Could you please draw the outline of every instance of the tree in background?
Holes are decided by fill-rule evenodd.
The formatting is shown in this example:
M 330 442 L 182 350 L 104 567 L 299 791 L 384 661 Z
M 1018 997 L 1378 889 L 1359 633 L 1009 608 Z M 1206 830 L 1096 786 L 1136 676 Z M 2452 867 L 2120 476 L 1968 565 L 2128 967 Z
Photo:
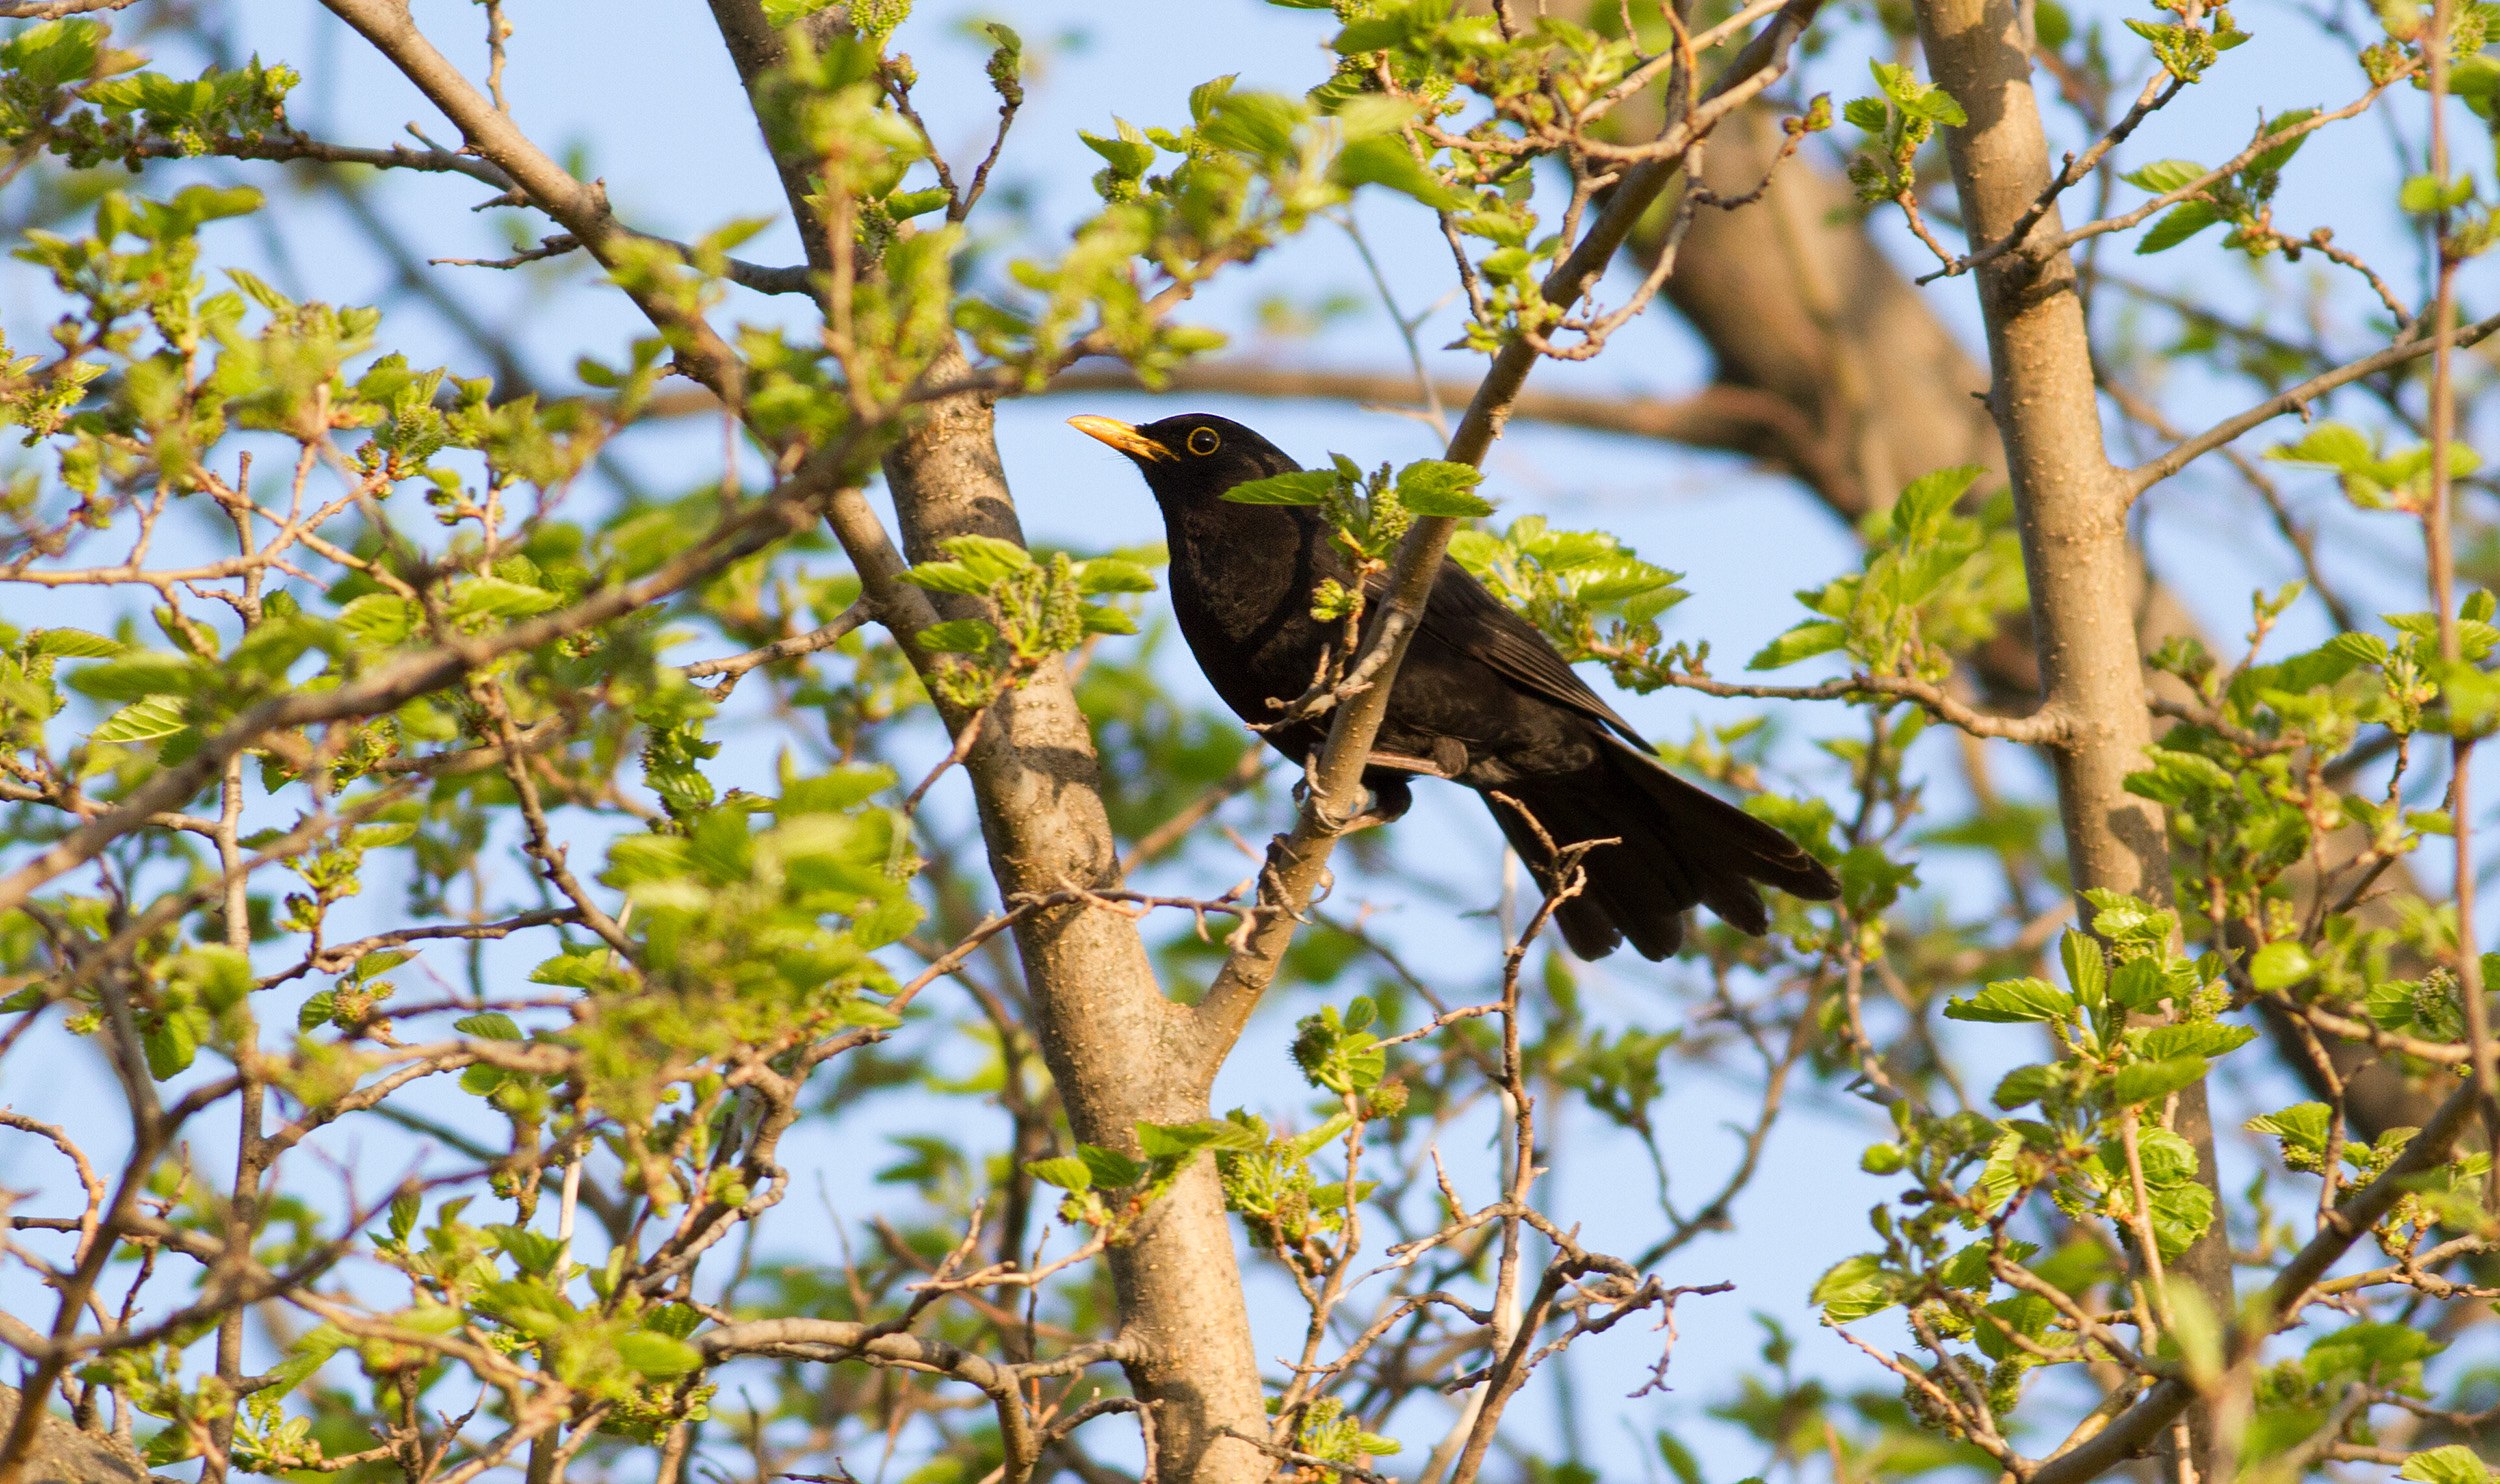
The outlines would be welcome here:
M 1874 1109 L 1864 1169 L 1898 1180 L 1856 1258 L 1796 1281 L 1867 1360 L 1853 1408 L 1791 1375 L 1783 1337 L 1724 1405 L 1782 1471 L 1854 1479 L 1946 1469 L 2073 1484 L 2139 1460 L 2180 1483 L 2382 1464 L 2436 1484 L 2479 1484 L 2491 1418 L 2494 1067 L 2476 919 L 2475 742 L 2500 720 L 2485 489 L 2465 438 L 2483 385 L 2461 278 L 2494 234 L 2459 132 L 2491 111 L 2490 12 L 2450 3 L 2282 20 L 2281 43 L 2198 1 L 2108 18 L 1961 0 L 1841 18 L 1803 0 L 1711 8 L 1340 3 L 1304 97 L 1203 82 L 1180 129 L 1104 124 L 1094 212 L 1001 267 L 977 251 L 1029 75 L 1018 35 L 988 27 L 996 141 L 950 159 L 921 119 L 905 4 L 711 1 L 807 261 L 741 259 L 755 223 L 677 243 L 642 232 L 517 124 L 505 98 L 513 11 L 481 0 L 465 67 L 397 0 L 323 3 L 434 106 L 458 146 L 319 139 L 288 117 L 294 69 L 233 54 L 217 17 L 120 0 L 7 0 L 0 78 L 12 228 L 52 286 L 50 343 L 0 354 L 0 406 L 26 439 L 9 472 L 2 1056 L 99 1049 L 123 1106 L 0 1113 L 75 1176 L 9 1209 L 21 1391 L 0 1441 L 0 1483 L 198 1462 L 201 1478 L 847 1478 L 846 1457 L 903 1448 L 928 1479 L 1589 1476 L 1520 1442 L 1516 1400 L 1580 1342 L 1636 1319 L 1667 1343 L 1605 1383 L 1639 1397 L 1664 1383 L 1693 1240 L 1732 1221 L 1799 1079 Z M 1450 558 L 1623 687 L 1783 703 L 1848 771 L 1846 789 L 1751 798 L 1841 872 L 1838 904 L 1782 904 L 1771 943 L 1706 932 L 1657 1025 L 1602 1023 L 1538 912 L 1498 911 L 1472 961 L 1416 969 L 1348 900 L 1432 891 L 1345 826 L 1420 597 Z M 1024 540 L 992 437 L 996 401 L 1102 382 L 1106 362 L 1151 387 L 1424 402 L 1447 426 L 1445 458 L 1306 482 L 1380 590 L 1350 652 L 1293 704 L 1328 721 L 1285 830 L 1227 863 L 1223 818 L 1265 791 L 1255 747 L 1167 694 L 1132 643 L 1144 554 L 1035 551 Z M 1820 665 L 1826 680 L 1735 681 L 1662 625 L 1676 580 L 1604 531 L 1483 525 L 1474 467 L 1519 415 L 1742 451 L 1790 471 L 1858 526 L 1865 550 L 1749 668 Z M 1404 316 L 1411 378 L 1226 360 L 1190 300 L 1357 203 L 1436 219 L 1474 377 L 1442 389 Z M 546 225 L 498 268 L 589 274 L 641 317 L 630 344 L 573 347 L 579 388 L 532 387 L 520 349 L 468 314 L 370 186 L 392 170 L 461 174 Z M 471 349 L 470 365 L 416 366 L 380 312 L 297 300 L 218 259 L 228 219 L 267 212 L 280 161 L 341 203 Z M 2199 637 L 2129 542 L 2138 498 L 2219 462 L 2261 500 L 2311 581 L 2258 599 L 2243 642 Z M 2351 58 L 2346 98 L 2288 100 L 2215 160 L 2147 157 L 2163 109 L 2285 43 Z M 1676 403 L 1542 393 L 1540 363 L 1596 358 L 1661 295 L 1710 343 L 1721 382 Z M 1598 1251 L 1548 1178 L 1564 1106 L 1648 1149 L 1660 1213 L 1639 1250 Z M 949 1133 L 912 1140 L 883 1210 L 790 1221 L 801 1142 L 867 1139 L 936 1099 Z M 1652 1119 L 1675 1061 L 1750 1067 L 1736 1169 L 1698 1203 L 1669 1198 L 1694 1151 Z M 2315 313 L 2234 320 L 2162 272 L 2182 243 L 2219 236 L 2245 262 L 2331 267 Z M 2311 136 L 2387 121 L 2393 169 L 2305 230 L 2275 212 Z M 2425 561 L 2367 584 L 2397 612 L 2362 618 L 2310 523 L 2417 530 Z M 1210 1089 L 1268 1001 L 1308 1094 L 1219 1111 Z M 655 492 L 625 460 L 643 426 L 714 417 L 726 449 L 702 481 Z M 1739 709 L 1673 760 L 1748 792 L 1780 778 L 1754 717 Z M 2246 1110 L 2266 1170 L 2226 1189 L 2215 1111 L 2266 1091 L 2271 1057 L 2315 1096 Z M 1920 855 L 1983 851 L 2001 891 L 1921 890 Z M 2245 409 L 2200 421 L 2156 395 L 2169 364 Z M 2040 755 L 2042 811 L 1991 781 L 2010 748 Z M 1976 288 L 1984 371 L 1936 314 Z M 1914 288 L 1875 245 L 1889 222 L 1930 259 Z M 1253 1296 L 1300 1337 L 1282 1358 L 1253 1347 Z M 2296 514 L 2310 481 L 2331 472 L 2355 515 Z M 1696 1484 L 1690 1447 L 1653 1427 L 1662 1466 Z M 1841 134 L 1845 188 L 1806 149 Z M 978 830 L 947 821 L 960 769 Z

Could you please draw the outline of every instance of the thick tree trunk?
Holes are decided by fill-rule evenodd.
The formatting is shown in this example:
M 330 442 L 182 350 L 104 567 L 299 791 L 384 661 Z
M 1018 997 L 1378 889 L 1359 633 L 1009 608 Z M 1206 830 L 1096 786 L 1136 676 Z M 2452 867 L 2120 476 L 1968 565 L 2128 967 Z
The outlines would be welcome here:
M 1198 1160 L 1109 1257 L 1134 1392 L 1152 1411 L 1156 1475 L 1175 1484 L 1252 1484 L 1271 1472 L 1266 1457 L 1245 1439 L 1265 1438 L 1267 1417 L 1232 1232 L 1211 1160 Z M 1163 996 L 1134 921 L 1102 907 L 1070 906 L 1021 918 L 1014 931 L 1040 1043 L 1077 1140 L 1137 1154 L 1138 1123 L 1194 1123 L 1210 1112 L 1189 1010 Z M 977 718 L 949 717 L 950 726 L 980 728 L 963 764 L 974 789 L 993 878 L 1003 899 L 1120 884 L 1117 847 L 1101 798 L 1094 740 L 1062 667 L 1047 664 Z M 883 461 L 910 561 L 942 558 L 941 542 L 965 534 L 1025 543 L 998 454 L 991 399 L 967 394 L 936 404 Z M 717 24 L 750 98 L 784 53 L 757 0 L 710 0 Z M 871 596 L 898 597 L 885 535 L 863 508 L 836 512 L 836 524 Z M 774 161 L 814 266 L 824 267 L 823 232 L 810 206 L 811 162 L 781 157 Z M 926 375 L 938 385 L 967 378 L 968 364 L 951 344 Z M 940 596 L 934 605 L 942 617 L 980 617 L 980 599 Z M 882 616 L 908 644 L 907 629 L 891 600 Z
M 171 1484 L 152 1475 L 125 1442 L 108 1434 L 83 1431 L 55 1415 L 40 1420 L 34 1445 L 24 1464 L 26 1484 Z M 12 1426 L 23 1397 L 16 1388 L 0 1383 L 0 1434 Z
M 1202 1159 L 1148 1215 L 1133 1239 L 1108 1255 L 1127 1339 L 1140 1349 L 1128 1372 L 1139 1396 L 1153 1405 L 1159 1477 L 1198 1484 L 1258 1480 L 1270 1471 L 1264 1455 L 1224 1434 L 1265 1437 L 1264 1400 L 1231 1230 L 1211 1162 Z M 1189 1010 L 1163 996 L 1133 921 L 1114 910 L 1072 906 L 1024 918 L 1015 931 L 1040 1043 L 1078 1139 L 1136 1154 L 1138 1122 L 1187 1123 L 1208 1116 L 1207 1087 L 1194 1073 L 1200 1056 Z M 1118 884 L 1118 851 L 1101 800 L 1094 742 L 1063 671 L 1054 664 L 994 704 L 966 761 L 1001 897 Z M 885 461 L 909 557 L 930 560 L 948 536 L 979 534 L 1022 543 L 1022 533 L 996 452 L 992 407 L 985 398 L 965 396 L 942 403 Z M 941 382 L 962 376 L 961 362 L 933 372 Z
M 1975 271 L 1991 363 L 1990 409 L 2003 440 L 2028 578 L 2044 705 L 2064 719 L 2063 738 L 2050 746 L 2072 879 L 2078 891 L 2104 887 L 2161 903 L 2172 895 L 2165 820 L 2161 809 L 2123 787 L 2151 741 L 2140 645 L 2130 605 L 2138 587 L 2126 527 L 2128 490 L 2105 453 L 2086 321 L 2070 256 L 2009 253 Z M 1920 0 L 1915 13 L 1932 77 L 1969 113 L 1968 126 L 1944 131 L 1947 152 L 1972 249 L 2004 237 L 2033 205 L 2052 173 L 2021 20 L 2014 0 Z M 2204 1085 L 2179 1093 L 2174 1127 L 2199 1153 L 2202 1180 L 2213 1193 L 2216 1222 L 2171 1268 L 2176 1279 L 2194 1286 L 2215 1316 L 2232 1313 L 2232 1272 Z M 2192 1453 L 2173 1462 L 2177 1481 L 2228 1477 L 2208 1406 L 2191 1409 Z M 2044 236 L 2060 230 L 2054 210 L 2041 225 Z
M 1665 293 L 1717 359 L 1719 395 L 1739 388 L 1773 398 L 1788 415 L 1682 420 L 1659 435 L 1736 449 L 1792 473 L 1838 514 L 1856 522 L 1912 477 L 1954 464 L 1977 463 L 2004 477 L 2006 456 L 1984 396 L 1988 379 L 1924 296 L 1876 245 L 1844 181 L 1803 157 L 1781 167 L 1757 209 L 1701 214 L 1688 233 Z M 2366 1046 L 2331 1040 L 2324 1047 L 2356 1124 L 2368 1134 L 2424 1124 L 2439 1099 Z M 1721 127 L 1708 154 L 1706 184 L 1730 196 L 1752 190 L 1769 168 L 1782 139 L 1769 110 L 1756 110 Z M 2027 622 L 2017 622 L 1970 656 L 1975 680 L 2000 703 L 2027 701 L 2040 695 L 2040 671 Z M 2175 636 L 2205 637 L 2194 614 L 2131 553 L 2128 598 L 2140 645 L 2148 652 Z M 2298 1029 L 2283 1015 L 2265 1016 L 2278 1055 L 2323 1098 L 2330 1090 Z M 1871 405 L 1862 391 L 1884 367 L 1881 402 Z

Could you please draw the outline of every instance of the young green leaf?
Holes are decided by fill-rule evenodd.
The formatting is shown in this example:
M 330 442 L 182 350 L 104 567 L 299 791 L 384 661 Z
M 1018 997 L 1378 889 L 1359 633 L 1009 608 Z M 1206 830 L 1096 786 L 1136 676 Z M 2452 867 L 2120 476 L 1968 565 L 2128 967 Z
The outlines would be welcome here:
M 1977 996 L 1948 1002 L 1943 1013 L 1948 1019 L 1998 1023 L 2044 1022 L 2064 1019 L 2076 1010 L 2075 997 L 2036 977 L 1992 982 Z
M 1399 470 L 1396 485 L 1399 501 L 1418 516 L 1467 518 L 1491 515 L 1494 507 L 1473 492 L 1483 478 L 1481 471 L 1469 465 L 1443 460 L 1421 460 Z
M 1228 502 L 1255 505 L 1317 506 L 1337 485 L 1339 477 L 1334 471 L 1296 471 L 1246 482 L 1226 491 L 1222 497 Z

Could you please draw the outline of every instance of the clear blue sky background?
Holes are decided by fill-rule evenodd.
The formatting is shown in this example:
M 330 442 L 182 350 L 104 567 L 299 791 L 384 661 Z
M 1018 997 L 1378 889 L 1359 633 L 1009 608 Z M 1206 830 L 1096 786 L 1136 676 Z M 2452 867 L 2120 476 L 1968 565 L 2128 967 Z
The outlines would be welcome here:
M 602 179 L 626 220 L 686 238 L 739 216 L 778 216 L 781 197 L 705 8 L 692 0 L 517 0 L 508 89 L 518 119 L 541 142 Z M 1748 1310 L 1776 1314 L 1804 1337 L 1798 1363 L 1849 1387 L 1882 1385 L 1876 1371 L 1814 1326 L 1803 1293 L 1824 1266 L 1864 1246 L 1864 1214 L 1884 1185 L 1854 1171 L 1866 1121 L 1826 1096 L 1784 1124 L 1730 1234 L 1689 1248 L 1668 1278 L 1689 1284 L 1734 1279 L 1738 1292 L 1685 1305 L 1672 1396 L 1626 1404 L 1657 1341 L 1646 1332 L 1606 1337 L 1577 1362 L 1577 1414 L 1589 1455 L 1611 1479 L 1656 1469 L 1646 1432 L 1724 1395 L 1760 1340 Z M 1617 531 L 1652 559 L 1690 574 L 1670 634 L 1710 640 L 1727 668 L 1799 616 L 1790 594 L 1853 564 L 1854 545 L 1828 514 L 1786 483 L 1716 456 L 1520 424 L 1493 453 L 1488 490 L 1504 510 Z M 1041 239 L 1085 209 L 1096 159 L 1074 139 L 1117 113 L 1145 125 L 1182 120 L 1190 86 L 1230 71 L 1246 86 L 1298 92 L 1325 75 L 1327 16 L 1235 0 L 999 4 L 979 13 L 1017 25 L 1040 63 L 1000 181 L 1029 195 Z M 1095 549 L 1160 539 L 1152 507 L 1127 464 L 1061 425 L 1076 410 L 1142 417 L 1178 407 L 1117 396 L 1006 404 L 1001 445 L 1027 526 L 1037 538 Z M 2280 8 L 2242 9 L 2261 41 L 2145 130 L 2130 158 L 2222 157 L 2248 136 L 2257 112 L 2348 99 L 2358 73 Z M 252 46 L 307 73 L 294 116 L 324 138 L 383 144 L 412 120 L 441 140 L 452 136 L 413 90 L 309 0 L 254 0 L 244 17 Z M 276 235 L 233 224 L 212 230 L 211 260 L 254 267 L 300 297 L 394 305 L 385 342 L 474 373 L 477 359 L 424 310 L 391 297 L 389 273 L 329 209 L 293 205 L 274 215 Z M 1394 369 L 1403 357 L 1376 304 L 1302 343 L 1262 346 L 1256 326 L 1260 300 L 1371 294 L 1345 237 L 1324 226 L 1202 297 L 1192 314 L 1235 333 L 1237 350 L 1332 364 Z M 2156 557 L 2220 636 L 2244 628 L 2247 592 L 2294 576 L 2289 554 L 2254 539 L 2256 510 L 2213 480 L 2192 479 L 2154 497 Z M 432 268 L 496 324 L 518 326 L 533 371 L 559 386 L 576 355 L 614 357 L 641 327 L 619 298 L 573 268 L 518 274 Z M 1582 1122 L 1564 1124 L 1554 1209 L 1622 1251 L 1655 1230 L 1645 1161 Z M 962 6 L 927 0 L 898 43 L 916 56 L 935 133 L 960 160 L 984 144 L 993 110 Z M 1307 463 L 1338 450 L 1368 462 L 1429 455 L 1433 436 L 1416 422 L 1336 406 L 1202 403 L 1255 424 Z M 424 257 L 496 256 L 515 220 L 535 235 L 553 228 L 517 213 L 471 214 L 485 189 L 457 177 L 395 179 L 385 200 Z M 1432 790 L 1398 832 L 1398 848 L 1477 904 L 1491 901 L 1498 839 L 1472 799 Z M 1540 367 L 1540 385 L 1672 393 L 1704 382 L 1707 360 L 1671 317 L 1650 315 L 1593 365 Z M 2367 124 L 2313 141 L 2279 208 L 2289 221 L 2346 220 L 2353 190 L 2393 193 L 2383 135 Z M 1665 1116 L 1682 1191 L 1704 1190 L 1734 1151 L 1723 1125 L 1750 1113 L 1751 1089 L 1678 1068 Z M 1374 205 L 1363 218 L 1403 306 L 1430 304 L 1447 292 L 1446 253 L 1421 213 Z M 1410 902 L 1386 926 L 1432 967 L 1480 966 L 1491 937 L 1479 924 L 1451 929 L 1439 904 Z M 821 1141 L 802 1145 L 792 1210 L 810 1209 L 818 1171 L 847 1215 L 872 1209 L 871 1160 Z M 628 456 L 654 485 L 716 477 L 716 428 L 636 435 Z M 1285 1018 L 1271 1016 L 1239 1056 L 1218 1098 L 1278 1112 Z M 1617 958 L 1587 975 L 1602 1015 L 1656 1021 L 1657 986 L 1682 970 Z M 2208 247 L 2188 249 L 2189 291 L 2248 305 L 2305 294 L 2305 268 L 2255 284 Z M 482 76 L 481 13 L 467 0 L 416 0 L 415 15 L 446 51 Z M 52 1104 L 100 1085 L 81 1062 L 11 1065 L 6 1097 L 19 1108 Z M 1622 700 L 1627 715 L 1661 738 L 1741 711 L 1674 693 Z M 2338 565 L 2392 595 L 2375 552 L 2410 550 L 2386 522 L 2339 521 Z M 0 325 L 24 345 L 42 300 L 27 269 L 0 267 Z M 1725 1429 L 1686 1427 L 1718 1484 L 1753 1470 L 1759 1458 Z M 1860 64 L 1821 62 L 1811 85 L 1844 99 L 1866 90 Z M 1781 754 L 1804 784 L 1836 788 L 1838 768 L 1799 744 Z M 2187 386 L 2174 410 L 2191 423 L 2231 410 L 2227 393 Z M 789 229 L 777 225 L 741 252 L 768 263 L 799 258 Z M 1929 290 L 1957 326 L 1975 323 L 1966 279 Z M 1517 1414 L 1530 1435 L 1562 1424 L 1549 1386 Z M 1848 729 L 1837 711 L 1782 717 L 1798 739 Z M 726 316 L 781 321 L 798 306 L 739 295 Z M 1284 1354 L 1294 1314 L 1269 1305 L 1262 1348 Z M 13 1147 L 0 1154 L 0 1181 L 20 1187 L 42 1178 Z M 1984 877 L 1935 858 L 1930 883 L 1984 890 Z M 1201 855 L 1189 887 L 1220 890 L 1234 865 Z M 2367 252 L 2397 253 L 2403 245 L 2346 225 L 2338 240 Z M 1173 645 L 1167 673 L 1188 694 L 1201 684 Z M 263 167 L 213 167 L 217 178 L 271 180 Z M 2332 500 L 2323 480 L 2294 481 L 2303 501 Z M 2010 753 L 2003 764 L 2021 788 L 2039 779 Z M 797 1219 L 773 1239 L 797 1247 L 812 1221 Z M 1476 362 L 1444 352 L 1439 369 L 1466 376 Z

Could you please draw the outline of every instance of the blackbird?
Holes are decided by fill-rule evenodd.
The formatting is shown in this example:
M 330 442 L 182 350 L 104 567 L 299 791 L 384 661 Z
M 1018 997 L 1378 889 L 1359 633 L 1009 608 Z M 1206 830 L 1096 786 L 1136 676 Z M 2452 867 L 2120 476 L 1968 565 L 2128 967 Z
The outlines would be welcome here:
M 1411 775 L 1444 776 L 1478 791 L 1549 897 L 1559 888 L 1558 848 L 1605 840 L 1582 855 L 1585 887 L 1554 913 L 1569 947 L 1582 958 L 1602 958 L 1627 938 L 1649 960 L 1665 959 L 1681 946 L 1685 911 L 1699 903 L 1752 936 L 1768 930 L 1759 882 L 1814 901 L 1838 896 L 1834 875 L 1779 830 L 1668 771 L 1640 735 L 1585 684 L 1541 635 L 1454 562 L 1444 562 L 1396 681 L 1364 780 L 1384 821 L 1405 812 Z M 1143 473 L 1166 521 L 1172 604 L 1181 632 L 1215 691 L 1244 721 L 1266 725 L 1310 686 L 1340 626 L 1312 616 L 1314 590 L 1350 573 L 1318 508 L 1226 502 L 1223 493 L 1245 482 L 1298 469 L 1293 460 L 1254 431 L 1222 417 L 1190 413 L 1139 426 L 1087 415 L 1071 425 L 1127 455 Z M 1325 739 L 1325 716 L 1267 726 L 1265 739 L 1292 761 L 1307 762 Z

